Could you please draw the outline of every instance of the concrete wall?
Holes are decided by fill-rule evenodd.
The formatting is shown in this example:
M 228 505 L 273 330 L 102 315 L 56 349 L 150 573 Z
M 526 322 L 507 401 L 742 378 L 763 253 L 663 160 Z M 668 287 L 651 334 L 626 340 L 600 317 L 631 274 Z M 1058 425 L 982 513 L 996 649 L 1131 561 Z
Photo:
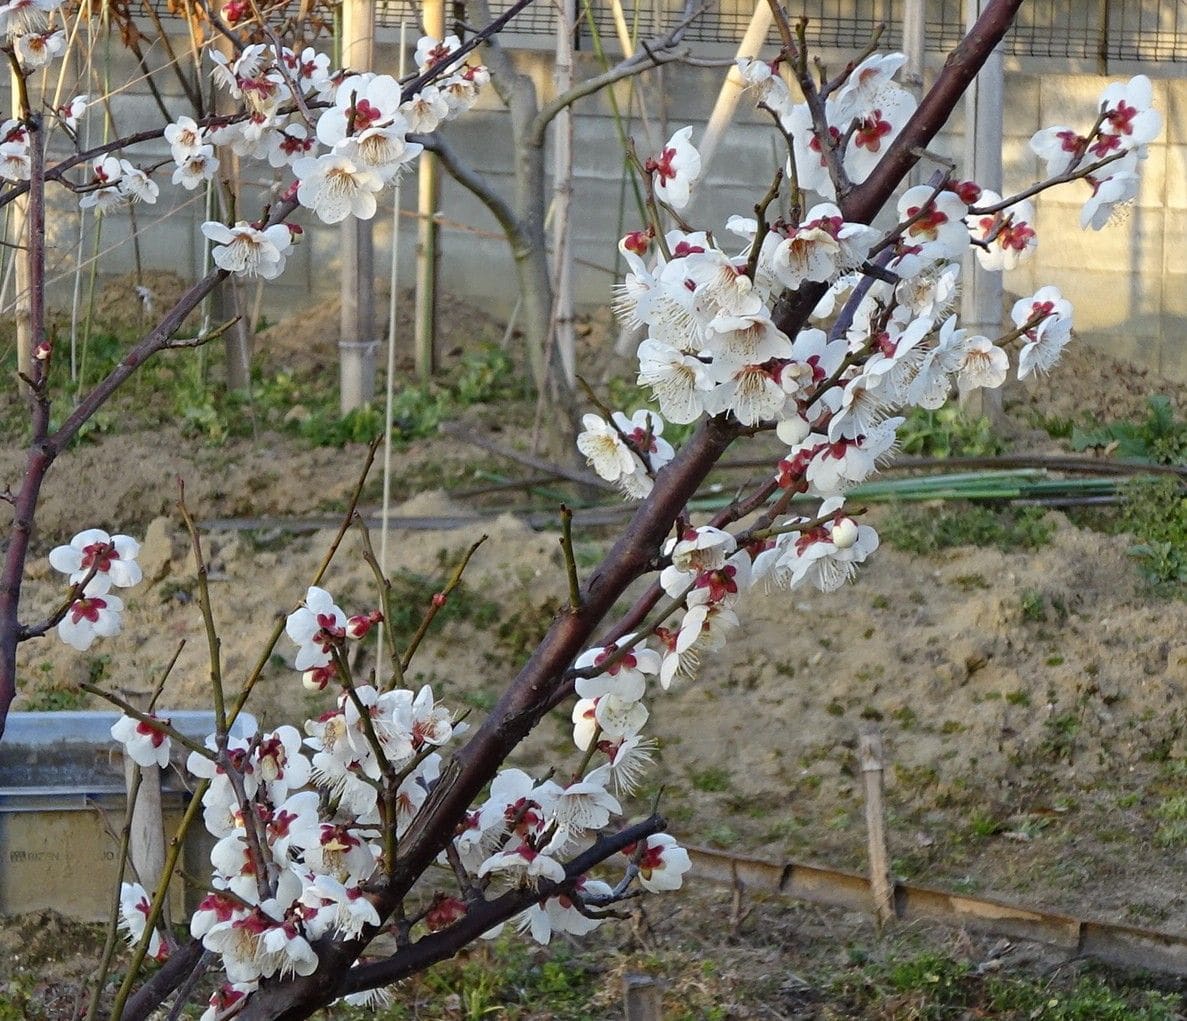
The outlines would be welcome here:
M 1081 232 L 1077 217 L 1089 186 L 1076 181 L 1039 200 L 1039 254 L 1030 264 L 1006 276 L 1006 289 L 1019 295 L 1045 283 L 1055 284 L 1074 302 L 1079 333 L 1089 342 L 1178 380 L 1187 381 L 1187 261 L 1181 254 L 1187 238 L 1187 81 L 1162 77 L 1155 82 L 1157 102 L 1167 121 L 1163 136 L 1150 148 L 1138 201 L 1101 232 Z M 607 303 L 613 278 L 603 267 L 612 267 L 618 232 L 638 225 L 631 194 L 623 185 L 622 163 L 608 94 L 582 100 L 575 123 L 575 253 L 582 262 L 577 271 L 578 300 L 589 307 Z M 1052 63 L 1007 58 L 1005 164 L 1007 187 L 1030 184 L 1041 169 L 1025 143 L 1036 129 L 1049 123 L 1090 124 L 1100 90 L 1108 80 L 1134 72 L 1126 67 L 1109 76 L 1057 73 Z M 136 249 L 126 241 L 136 229 L 141 266 L 170 269 L 192 279 L 202 269 L 202 200 L 171 188 L 164 170 L 159 204 L 105 216 L 99 237 L 101 273 L 120 274 L 135 268 Z M 506 314 L 515 301 L 515 280 L 506 248 L 493 218 L 474 197 L 447 179 L 442 191 L 443 238 L 442 287 Z M 730 213 L 748 212 L 766 187 L 782 144 L 763 116 L 743 104 L 699 190 L 698 221 L 719 228 Z M 692 123 L 696 139 L 717 95 L 722 69 L 668 67 L 662 71 L 662 92 L 649 88 L 646 125 L 636 116 L 630 128 L 642 152 L 655 147 L 673 128 Z M 297 215 L 308 231 L 280 280 L 266 289 L 264 307 L 272 318 L 332 297 L 338 289 L 339 231 Z M 448 129 L 459 149 L 505 193 L 510 193 L 511 142 L 507 117 L 492 90 L 474 111 Z M 50 215 L 55 300 L 68 300 L 79 234 L 74 196 L 57 195 Z M 141 81 L 120 91 L 112 106 L 117 130 L 129 131 L 159 120 L 159 113 Z M 387 282 L 392 220 L 390 193 L 376 218 L 377 277 Z M 546 96 L 551 89 L 548 53 L 522 50 L 520 60 Z M 403 287 L 413 282 L 414 221 L 404 219 L 399 254 Z M 960 156 L 961 110 L 935 145 L 938 152 Z M 260 208 L 270 182 L 255 181 L 242 208 L 248 216 Z M 159 76 L 173 113 L 187 112 L 175 80 Z M 381 42 L 376 69 L 394 72 L 398 62 L 395 45 Z M 137 158 L 143 163 L 169 155 L 164 142 L 142 146 Z M 621 82 L 615 92 L 622 110 L 632 109 L 629 84 Z M 408 179 L 401 204 L 409 214 L 414 209 L 416 188 Z M 133 82 L 137 70 L 131 65 L 113 71 L 113 79 Z M 83 251 L 91 252 L 94 232 L 88 229 Z M 728 55 L 721 46 L 707 51 Z

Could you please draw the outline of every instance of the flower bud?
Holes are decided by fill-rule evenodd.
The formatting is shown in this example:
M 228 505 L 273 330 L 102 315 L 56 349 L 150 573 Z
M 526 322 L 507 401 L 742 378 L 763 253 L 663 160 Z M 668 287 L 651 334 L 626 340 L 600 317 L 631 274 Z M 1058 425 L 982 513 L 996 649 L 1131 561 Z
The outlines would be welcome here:
M 436 592 L 432 598 L 432 605 L 437 608 L 441 608 L 446 604 L 447 598 L 446 594 L 443 592 Z
M 430 931 L 436 931 L 447 927 L 464 917 L 467 912 L 466 904 L 458 898 L 445 896 L 440 896 L 433 904 L 425 915 L 425 923 Z
M 229 0 L 224 5 L 221 13 L 228 24 L 235 25 L 248 14 L 248 4 L 242 0 Z
M 46 361 L 50 358 L 52 351 L 52 344 L 48 341 L 42 341 L 34 348 L 33 355 L 33 359 L 41 361 Z
M 834 546 L 839 549 L 850 549 L 858 539 L 858 526 L 852 518 L 845 517 L 835 523 L 831 531 L 831 540 Z
M 333 669 L 329 666 L 310 668 L 302 674 L 302 685 L 311 692 L 319 692 L 325 689 L 333 675 Z
M 356 640 L 364 638 L 369 632 L 372 626 L 372 621 L 369 615 L 356 615 L 349 618 L 345 626 L 346 637 Z

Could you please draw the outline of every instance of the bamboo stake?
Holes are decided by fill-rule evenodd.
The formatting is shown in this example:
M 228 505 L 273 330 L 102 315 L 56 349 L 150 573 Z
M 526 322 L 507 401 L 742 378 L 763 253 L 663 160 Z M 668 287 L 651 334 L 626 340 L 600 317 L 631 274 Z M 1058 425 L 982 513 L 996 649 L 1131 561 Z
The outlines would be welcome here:
M 576 340 L 574 323 L 573 266 L 571 243 L 572 224 L 570 215 L 573 187 L 573 123 L 571 108 L 566 107 L 554 120 L 553 248 L 554 262 L 553 334 L 563 380 L 567 389 L 571 392 L 576 384 Z M 560 0 L 557 11 L 556 48 L 554 82 L 557 95 L 564 95 L 573 85 L 573 35 L 576 19 L 576 0 Z
M 426 383 L 436 369 L 437 354 L 435 344 L 437 273 L 438 265 L 438 228 L 434 218 L 439 204 L 440 178 L 439 162 L 434 154 L 427 151 L 421 154 L 418 171 L 418 227 L 414 351 L 415 368 L 418 378 Z M 425 0 L 422 11 L 424 34 L 440 40 L 444 38 L 445 30 L 444 0 Z

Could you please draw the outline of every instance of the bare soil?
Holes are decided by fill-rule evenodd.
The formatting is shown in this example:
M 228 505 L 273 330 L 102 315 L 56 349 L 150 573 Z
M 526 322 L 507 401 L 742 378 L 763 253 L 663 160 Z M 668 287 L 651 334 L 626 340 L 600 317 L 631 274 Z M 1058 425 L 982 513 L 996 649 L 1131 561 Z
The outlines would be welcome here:
M 1053 511 L 1054 540 L 1036 552 L 964 547 L 923 558 L 884 547 L 854 585 L 830 597 L 802 591 L 752 598 L 741 608 L 742 630 L 694 683 L 654 697 L 648 730 L 661 744 L 654 784 L 680 838 L 749 853 L 861 868 L 865 840 L 855 748 L 860 727 L 876 722 L 886 742 L 890 837 L 895 871 L 917 881 L 997 894 L 1075 913 L 1182 931 L 1187 928 L 1186 840 L 1167 833 L 1165 804 L 1179 795 L 1187 772 L 1187 604 L 1153 596 L 1127 556 L 1128 538 L 1084 529 Z M 124 632 L 80 657 L 52 637 L 22 646 L 20 707 L 72 703 L 80 680 L 134 688 L 157 676 L 184 638 L 186 645 L 165 690 L 164 706 L 206 706 L 208 673 L 193 559 L 173 507 L 178 476 L 197 519 L 321 518 L 340 513 L 354 486 L 363 450 L 316 448 L 278 432 L 207 447 L 168 422 L 153 430 L 101 436 L 65 454 L 47 481 L 26 586 L 27 616 L 49 611 L 61 594 L 44 555 L 80 527 L 99 526 L 142 536 L 146 583 L 128 594 Z M 562 602 L 565 586 L 555 532 L 537 532 L 505 512 L 481 525 L 487 539 L 465 576 L 466 599 L 428 637 L 414 669 L 446 701 L 483 711 Z M 257 661 L 265 635 L 299 599 L 334 533 L 331 526 L 295 533 L 269 523 L 255 528 L 213 527 L 204 537 L 228 686 L 235 687 Z M 1007 394 L 1010 430 L 1021 447 L 1051 447 L 1037 416 L 1108 419 L 1141 415 L 1147 394 L 1164 391 L 1181 407 L 1184 393 L 1097 353 L 1073 348 L 1055 376 Z M 421 517 L 491 513 L 517 499 L 514 493 L 459 499 L 493 470 L 514 477 L 517 470 L 455 439 L 439 435 L 398 450 L 394 472 L 395 514 Z M 476 537 L 477 529 L 394 530 L 389 562 L 423 601 Z M 311 377 L 330 375 L 333 308 L 264 331 L 264 357 Z M 295 651 L 283 637 L 257 691 L 254 712 L 272 722 L 318 712 L 328 698 L 307 696 L 290 664 Z M 371 577 L 350 534 L 324 582 L 349 612 L 373 605 Z M 534 409 L 474 407 L 463 421 L 511 446 L 526 447 Z M 724 969 L 783 968 L 779 954 L 745 927 L 712 949 Z M 571 747 L 564 713 L 523 749 L 521 762 L 541 767 Z M 652 923 L 671 940 L 702 926 L 701 912 L 677 900 L 672 912 L 657 902 Z M 630 370 L 612 357 L 604 319 L 590 324 L 585 358 L 601 377 Z M 471 343 L 478 312 L 470 309 L 445 340 L 446 365 Z M 578 559 L 586 570 L 609 539 L 605 529 L 578 535 Z M 0 480 L 17 480 L 23 452 L 0 450 Z M 792 942 L 812 939 L 813 924 L 835 939 L 848 921 L 807 922 Z M 376 508 L 378 482 L 364 494 L 365 510 Z M 731 1010 L 722 1017 L 793 1016 Z M 500 337 L 503 324 L 483 323 L 483 336 Z

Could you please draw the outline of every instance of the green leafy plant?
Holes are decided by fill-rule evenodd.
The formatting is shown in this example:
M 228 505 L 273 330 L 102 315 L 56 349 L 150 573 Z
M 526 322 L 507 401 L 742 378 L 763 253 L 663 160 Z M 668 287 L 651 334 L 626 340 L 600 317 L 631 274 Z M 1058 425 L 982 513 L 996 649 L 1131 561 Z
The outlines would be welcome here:
M 952 405 L 936 410 L 913 408 L 898 431 L 899 445 L 903 453 L 926 457 L 989 456 L 1001 453 L 1005 447 L 987 418 L 970 418 Z
M 1128 550 L 1138 561 L 1143 574 L 1152 585 L 1166 594 L 1183 595 L 1187 590 L 1187 497 L 1179 480 L 1174 477 L 1148 480 L 1136 480 L 1127 487 L 1121 510 L 1120 522 L 1123 528 L 1132 533 L 1137 542 Z
M 1162 395 L 1152 395 L 1147 399 L 1148 411 L 1146 418 L 1138 422 L 1116 422 L 1097 427 L 1076 427 L 1072 429 L 1071 444 L 1074 450 L 1081 451 L 1091 448 L 1112 447 L 1116 456 L 1121 459 L 1172 465 L 1183 464 L 1187 459 L 1187 422 L 1176 418 L 1169 399 Z
M 1031 550 L 1047 545 L 1055 529 L 1043 509 L 1038 507 L 1004 508 L 1000 509 L 978 505 L 957 505 L 938 508 L 896 508 L 879 527 L 880 538 L 896 548 L 910 553 L 929 554 L 940 550 L 964 545 L 993 546 L 1006 551 L 1021 549 Z

